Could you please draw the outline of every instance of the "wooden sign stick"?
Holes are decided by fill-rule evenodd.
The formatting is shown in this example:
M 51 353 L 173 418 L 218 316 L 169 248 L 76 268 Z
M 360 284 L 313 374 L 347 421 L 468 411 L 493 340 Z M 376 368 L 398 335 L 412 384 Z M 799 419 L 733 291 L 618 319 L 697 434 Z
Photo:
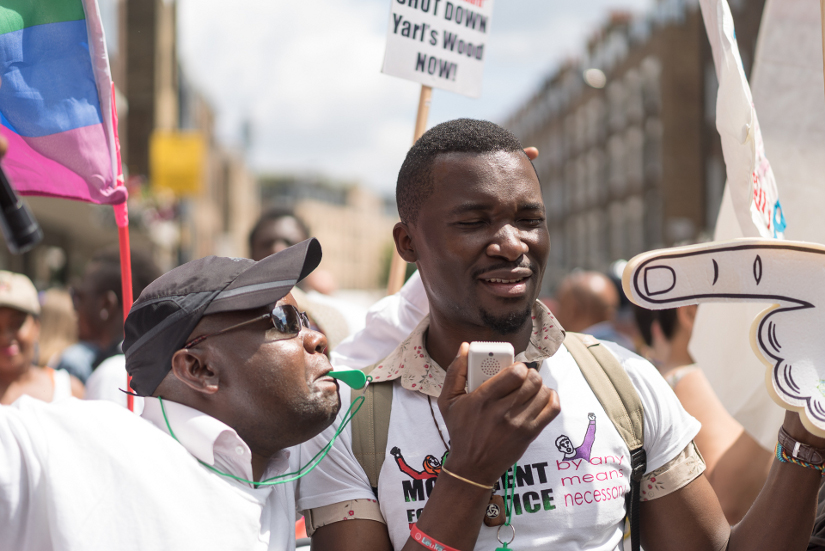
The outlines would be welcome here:
M 421 90 L 415 126 L 413 145 L 422 136 L 426 129 L 432 93 L 432 89 L 430 86 L 422 85 Z M 394 294 L 400 290 L 404 283 L 406 270 L 406 263 L 398 254 L 397 250 L 393 247 L 393 255 L 390 268 L 387 290 L 388 295 Z
M 825 0 L 820 0 L 821 8 L 822 35 L 823 49 L 823 73 L 825 76 Z

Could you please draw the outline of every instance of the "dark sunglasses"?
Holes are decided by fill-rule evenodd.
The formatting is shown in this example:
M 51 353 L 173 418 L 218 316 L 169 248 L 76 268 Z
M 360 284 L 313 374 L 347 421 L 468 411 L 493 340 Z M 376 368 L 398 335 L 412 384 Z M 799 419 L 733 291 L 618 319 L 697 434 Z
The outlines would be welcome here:
M 183 346 L 183 348 L 190 348 L 202 342 L 210 337 L 219 335 L 262 320 L 269 319 L 274 329 L 282 335 L 270 340 L 275 341 L 280 340 L 284 340 L 296 337 L 300 333 L 302 326 L 310 329 L 310 322 L 305 312 L 300 312 L 293 305 L 286 304 L 274 307 L 271 312 L 240 323 L 229 327 L 217 332 L 197 337 Z

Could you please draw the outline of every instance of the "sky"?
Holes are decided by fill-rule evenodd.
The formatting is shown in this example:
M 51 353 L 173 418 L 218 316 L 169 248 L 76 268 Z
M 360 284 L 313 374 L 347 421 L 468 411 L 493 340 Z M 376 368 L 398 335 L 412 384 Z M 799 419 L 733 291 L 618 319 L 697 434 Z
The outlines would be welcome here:
M 360 183 L 384 195 L 393 194 L 397 172 L 412 141 L 420 84 L 381 74 L 391 0 L 216 0 L 178 0 L 179 54 L 184 72 L 211 102 L 217 114 L 219 140 L 239 148 L 244 121 L 250 122 L 252 140 L 246 155 L 252 169 L 261 173 L 294 173 L 319 175 L 335 182 Z M 653 0 L 495 0 L 490 36 L 486 49 L 482 98 L 474 99 L 435 89 L 427 127 L 458 117 L 478 118 L 502 122 L 517 109 L 564 60 L 582 53 L 586 41 L 614 8 L 642 12 Z

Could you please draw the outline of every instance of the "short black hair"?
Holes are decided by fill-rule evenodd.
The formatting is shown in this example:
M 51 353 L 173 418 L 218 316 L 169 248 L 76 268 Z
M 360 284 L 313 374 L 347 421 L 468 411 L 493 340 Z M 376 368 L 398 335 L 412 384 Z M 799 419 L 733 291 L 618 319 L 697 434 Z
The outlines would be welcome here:
M 676 328 L 677 320 L 677 309 L 650 310 L 633 304 L 633 310 L 635 319 L 640 332 L 647 346 L 652 346 L 652 326 L 654 322 L 658 322 L 664 335 L 668 340 L 672 339 Z
M 434 185 L 432 167 L 437 155 L 455 152 L 466 153 L 519 152 L 523 153 L 523 147 L 520 142 L 511 132 L 489 121 L 462 118 L 446 122 L 435 126 L 422 135 L 409 151 L 399 172 L 396 189 L 396 199 L 399 215 L 403 223 L 415 223 L 420 207 L 433 192 Z
M 261 215 L 249 234 L 248 239 L 249 250 L 252 251 L 257 234 L 265 224 L 276 221 L 282 218 L 291 217 L 295 219 L 299 227 L 303 231 L 306 240 L 311 236 L 311 232 L 303 219 L 295 213 L 293 209 L 277 206 L 268 209 Z
M 118 246 L 112 246 L 101 250 L 94 254 L 90 261 L 93 271 L 93 280 L 96 286 L 96 293 L 105 293 L 112 290 L 116 295 L 120 306 L 123 306 L 120 257 Z M 146 286 L 163 274 L 155 263 L 151 255 L 146 251 L 138 249 L 131 249 L 131 261 L 133 300 L 137 298 Z

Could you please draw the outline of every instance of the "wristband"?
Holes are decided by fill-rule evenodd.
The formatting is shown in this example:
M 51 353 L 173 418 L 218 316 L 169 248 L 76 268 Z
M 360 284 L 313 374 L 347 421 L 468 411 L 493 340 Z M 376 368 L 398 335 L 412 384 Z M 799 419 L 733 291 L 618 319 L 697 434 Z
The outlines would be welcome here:
M 790 463 L 817 471 L 825 477 L 825 465 L 817 465 L 804 461 L 788 455 L 782 444 L 777 443 L 775 448 L 776 454 L 776 458 L 781 462 L 786 463 Z
M 816 466 L 820 466 L 825 465 L 825 450 L 815 448 L 812 446 L 797 441 L 781 426 L 778 435 L 778 442 L 792 458 Z
M 494 486 L 490 486 L 481 484 L 476 482 L 460 476 L 448 470 L 442 465 L 441 471 L 459 480 L 477 487 L 487 490 L 493 490 Z
M 416 524 L 412 524 L 411 527 L 410 537 L 417 543 L 428 549 L 435 551 L 460 551 L 456 549 L 439 542 L 426 534 L 419 529 Z

